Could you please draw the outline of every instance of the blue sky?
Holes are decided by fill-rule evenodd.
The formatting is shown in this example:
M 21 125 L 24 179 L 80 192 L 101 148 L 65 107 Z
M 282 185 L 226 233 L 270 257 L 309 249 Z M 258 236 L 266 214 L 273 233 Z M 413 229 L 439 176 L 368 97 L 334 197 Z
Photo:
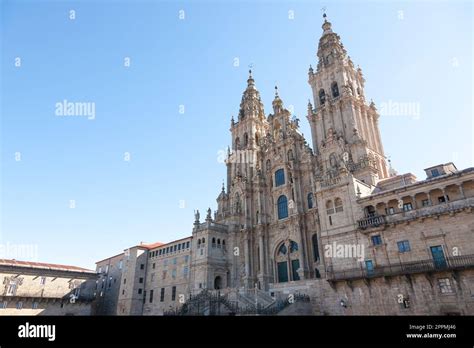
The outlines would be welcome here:
M 225 173 L 225 165 L 218 162 L 218 152 L 224 150 L 230 142 L 230 117 L 237 114 L 241 96 L 246 84 L 248 65 L 253 64 L 254 76 L 268 115 L 276 83 L 286 107 L 292 104 L 307 140 L 311 143 L 308 123 L 305 117 L 307 100 L 312 94 L 306 78 L 309 65 L 315 66 L 317 44 L 322 31 L 321 7 L 326 6 L 329 19 L 355 64 L 361 65 L 366 81 L 366 97 L 377 103 L 416 103 L 421 111 L 417 117 L 402 115 L 381 115 L 380 126 L 385 150 L 398 172 L 411 172 L 424 179 L 423 168 L 453 160 L 459 169 L 473 166 L 472 54 L 473 10 L 471 1 L 348 2 L 278 1 L 15 1 L 1 0 L 1 7 L 1 245 L 37 245 L 39 261 L 94 267 L 94 262 L 140 242 L 171 241 L 191 234 L 194 209 L 216 208 L 216 201 Z M 95 103 L 95 119 L 78 116 L 60 117 L 55 114 L 55 104 L 64 100 Z M 131 67 L 123 67 L 126 56 L 130 58 Z M 130 161 L 124 161 L 124 152 L 130 153 Z M 179 10 L 184 10 L 185 20 L 179 18 Z M 69 18 L 71 9 L 75 11 L 75 20 Z M 16 58 L 21 58 L 21 66 L 15 66 Z M 75 200 L 75 208 L 70 208 L 70 200 Z

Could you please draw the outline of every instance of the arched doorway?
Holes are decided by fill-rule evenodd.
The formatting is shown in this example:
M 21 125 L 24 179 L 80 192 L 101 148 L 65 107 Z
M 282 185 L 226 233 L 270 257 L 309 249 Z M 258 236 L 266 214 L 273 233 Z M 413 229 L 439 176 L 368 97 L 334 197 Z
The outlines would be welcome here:
M 214 289 L 218 290 L 222 288 L 222 278 L 220 276 L 216 276 L 214 282 Z
M 300 267 L 299 256 L 299 246 L 295 241 L 289 240 L 282 243 L 277 247 L 276 252 L 275 258 L 276 266 L 277 282 L 280 283 L 287 282 L 291 280 L 294 281 L 301 280 L 297 271 Z

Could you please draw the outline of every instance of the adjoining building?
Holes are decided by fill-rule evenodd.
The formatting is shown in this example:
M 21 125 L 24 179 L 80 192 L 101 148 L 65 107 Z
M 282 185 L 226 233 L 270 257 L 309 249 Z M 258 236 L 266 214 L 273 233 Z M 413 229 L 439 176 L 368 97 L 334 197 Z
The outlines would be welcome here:
M 231 119 L 231 144 L 226 161 L 227 181 L 217 198 L 217 210 L 213 215 L 209 208 L 204 223 L 196 211 L 193 231 L 189 238 L 166 244 L 134 246 L 125 253 L 97 263 L 99 273 L 109 266 L 103 277 L 103 314 L 162 314 L 172 309 L 178 310 L 189 303 L 199 303 L 199 293 L 211 303 L 212 299 L 205 290 L 211 290 L 226 298 L 222 302 L 233 312 L 237 303 L 272 308 L 275 299 L 304 294 L 309 296 L 312 313 L 336 315 L 355 314 L 397 315 L 474 314 L 474 168 L 459 170 L 451 163 L 426 168 L 427 178 L 420 181 L 411 173 L 398 175 L 386 160 L 379 127 L 379 115 L 374 102 L 367 103 L 364 89 L 365 81 L 361 68 L 356 68 L 330 23 L 325 18 L 317 51 L 318 62 L 315 70 L 310 66 L 308 73 L 313 99 L 307 106 L 307 118 L 311 127 L 312 149 L 299 131 L 299 121 L 284 107 L 277 88 L 272 104 L 273 112 L 267 116 L 251 71 L 241 101 L 237 120 Z M 204 314 L 212 312 L 209 304 L 196 309 Z
M 91 315 L 92 303 L 95 297 L 96 275 L 94 271 L 78 267 L 54 264 L 12 260 L 0 259 L 0 276 L 3 286 L 3 290 L 0 294 L 0 315 Z

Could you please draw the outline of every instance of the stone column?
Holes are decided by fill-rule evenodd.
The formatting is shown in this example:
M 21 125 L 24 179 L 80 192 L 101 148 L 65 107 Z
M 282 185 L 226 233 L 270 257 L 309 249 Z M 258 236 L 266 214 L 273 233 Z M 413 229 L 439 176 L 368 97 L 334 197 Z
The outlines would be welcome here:
M 462 185 L 462 183 L 460 184 L 458 184 L 459 189 L 461 196 L 462 199 L 465 199 L 466 198 L 465 195 Z
M 245 231 L 244 246 L 245 265 L 245 275 L 247 279 L 249 278 L 250 274 L 250 259 L 249 242 L 248 233 L 249 232 Z
M 259 242 L 259 252 L 260 272 L 263 275 L 265 271 L 264 252 L 265 254 L 264 245 L 263 231 L 259 231 L 259 236 L 258 234 Z

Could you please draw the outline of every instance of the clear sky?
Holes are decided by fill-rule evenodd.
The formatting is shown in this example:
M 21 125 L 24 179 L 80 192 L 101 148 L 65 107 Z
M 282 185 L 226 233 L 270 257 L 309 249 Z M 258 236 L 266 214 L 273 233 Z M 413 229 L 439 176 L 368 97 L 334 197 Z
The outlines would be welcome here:
M 37 253 L 15 257 L 13 249 L 0 256 L 93 267 L 95 262 L 141 242 L 170 241 L 191 235 L 194 209 L 199 208 L 203 217 L 208 206 L 214 210 L 226 169 L 217 159 L 230 142 L 230 117 L 237 114 L 242 93 L 245 88 L 249 63 L 253 64 L 254 76 L 268 115 L 276 83 L 286 107 L 292 105 L 307 139 L 311 143 L 305 107 L 312 91 L 307 82 L 308 66 L 317 64 L 315 53 L 322 30 L 321 8 L 326 5 L 328 16 L 354 63 L 362 68 L 366 81 L 366 97 L 378 105 L 413 105 L 415 112 L 409 115 L 390 112 L 381 116 L 380 125 L 385 152 L 398 172 L 411 172 L 423 180 L 425 167 L 453 161 L 460 170 L 473 165 L 473 54 L 473 7 L 471 1 L 329 1 L 184 1 L 19 1 L 1 0 L 1 223 L 0 246 L 36 246 Z M 56 115 L 56 104 L 63 101 L 95 103 L 95 118 Z M 127 57 L 131 60 L 129 67 L 123 66 Z M 184 10 L 184 19 L 180 19 L 180 10 Z M 124 160 L 128 151 L 131 160 Z

